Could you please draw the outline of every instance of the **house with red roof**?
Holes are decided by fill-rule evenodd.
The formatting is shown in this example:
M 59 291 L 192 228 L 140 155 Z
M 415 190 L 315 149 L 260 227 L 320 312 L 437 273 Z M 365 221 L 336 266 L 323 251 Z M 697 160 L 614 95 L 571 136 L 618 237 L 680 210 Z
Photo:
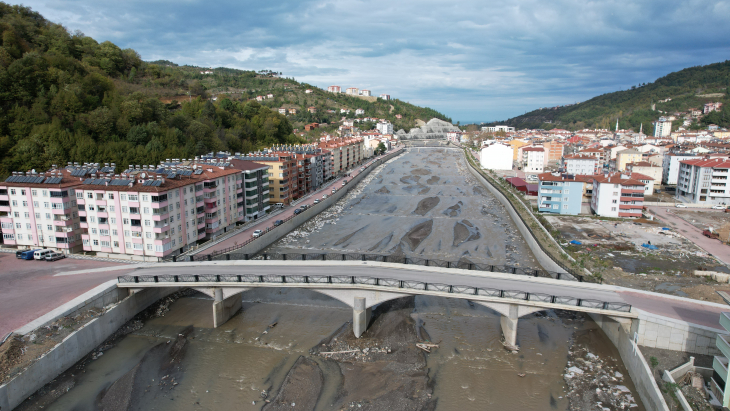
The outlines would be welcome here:
M 691 159 L 680 161 L 679 175 L 677 183 L 676 198 L 679 200 L 700 204 L 726 205 L 730 203 L 730 158 L 711 158 L 708 156 L 698 159 Z

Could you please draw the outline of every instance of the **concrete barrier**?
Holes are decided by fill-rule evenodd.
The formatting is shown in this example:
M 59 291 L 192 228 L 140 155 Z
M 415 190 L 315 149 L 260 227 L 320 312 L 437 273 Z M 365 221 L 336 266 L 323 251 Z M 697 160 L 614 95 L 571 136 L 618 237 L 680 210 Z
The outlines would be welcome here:
M 654 411 L 670 411 L 662 395 L 657 383 L 649 366 L 635 342 L 631 340 L 630 336 L 633 331 L 632 329 L 637 327 L 636 321 L 624 320 L 620 322 L 615 319 L 603 315 L 590 313 L 589 314 L 606 335 L 617 348 L 622 361 L 628 372 L 646 409 Z
M 718 334 L 729 335 L 721 329 L 712 328 L 667 317 L 655 315 L 642 310 L 637 310 L 639 315 L 639 323 L 636 331 L 638 336 L 638 344 L 642 346 L 707 355 L 722 355 L 715 345 L 716 338 Z
M 346 186 L 340 188 L 334 194 L 330 195 L 318 204 L 313 206 L 273 229 L 262 236 L 257 240 L 252 242 L 247 245 L 236 250 L 231 251 L 230 253 L 254 255 L 280 239 L 298 227 L 340 200 L 345 195 L 373 170 L 383 163 L 404 152 L 404 149 L 400 149 L 377 160 L 367 169 L 351 179 Z M 224 255 L 218 255 L 215 259 L 225 258 Z
M 26 369 L 0 388 L 0 410 L 11 410 L 16 407 L 32 394 L 72 366 L 104 341 L 134 316 L 158 300 L 178 290 L 178 288 L 170 288 L 143 290 L 130 295 L 126 289 L 117 289 L 116 280 L 112 280 L 82 295 L 84 303 L 74 300 L 16 331 L 20 334 L 31 332 L 39 326 L 43 326 L 60 318 L 88 308 L 108 308 L 105 312 L 68 336 Z

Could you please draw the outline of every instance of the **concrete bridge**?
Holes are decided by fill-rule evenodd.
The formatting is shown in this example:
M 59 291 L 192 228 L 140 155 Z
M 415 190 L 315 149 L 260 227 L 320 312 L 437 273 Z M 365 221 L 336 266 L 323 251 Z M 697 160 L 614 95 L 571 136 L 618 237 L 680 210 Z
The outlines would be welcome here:
M 132 275 L 120 276 L 118 286 L 133 292 L 148 288 L 171 287 L 185 287 L 194 289 L 213 297 L 213 318 L 215 328 L 223 324 L 241 309 L 241 293 L 255 287 L 284 287 L 307 288 L 334 298 L 353 308 L 353 331 L 358 338 L 367 330 L 372 307 L 386 301 L 413 295 L 428 295 L 469 300 L 487 307 L 501 314 L 501 324 L 506 346 L 516 346 L 517 326 L 520 317 L 536 312 L 551 309 L 569 310 L 609 316 L 618 321 L 637 318 L 630 305 L 624 302 L 618 293 L 605 286 L 539 277 L 531 277 L 491 272 L 480 272 L 451 268 L 416 266 L 404 266 L 399 264 L 365 261 L 228 261 L 173 263 L 165 263 L 138 269 Z

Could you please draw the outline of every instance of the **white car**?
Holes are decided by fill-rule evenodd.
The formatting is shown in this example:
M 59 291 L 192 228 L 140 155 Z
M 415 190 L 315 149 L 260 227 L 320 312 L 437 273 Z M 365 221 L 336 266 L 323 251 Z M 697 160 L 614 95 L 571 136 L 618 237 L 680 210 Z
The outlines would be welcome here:
M 715 205 L 711 207 L 713 208 L 711 209 L 723 210 L 727 207 L 723 205 Z
M 261 236 L 263 233 L 263 231 L 259 229 L 257 230 L 255 230 L 252 235 L 253 238 L 257 238 Z
M 317 204 L 321 201 L 319 199 L 315 199 L 313 203 L 316 204 Z
M 677 208 L 687 208 L 687 206 L 685 204 L 679 203 L 674 206 Z

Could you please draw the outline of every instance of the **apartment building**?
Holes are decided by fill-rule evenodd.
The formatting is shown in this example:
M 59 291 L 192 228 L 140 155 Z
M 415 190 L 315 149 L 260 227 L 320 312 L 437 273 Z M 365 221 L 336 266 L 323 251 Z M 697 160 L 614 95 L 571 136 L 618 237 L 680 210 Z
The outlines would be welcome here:
M 79 252 L 82 248 L 82 230 L 78 210 L 75 189 L 82 184 L 78 178 L 72 177 L 70 171 L 55 168 L 51 171 L 43 173 L 28 172 L 30 173 L 15 172 L 0 184 L 0 224 L 4 244 L 22 249 L 45 248 L 65 253 Z
M 341 172 L 348 170 L 361 162 L 365 158 L 366 152 L 364 145 L 364 140 L 361 138 L 340 138 L 319 143 L 318 148 L 329 151 L 330 153 L 332 177 Z
M 341 91 L 341 87 L 339 86 L 333 85 L 328 87 L 328 92 L 336 93 L 340 93 Z
M 680 167 L 676 193 L 676 198 L 683 201 L 702 204 L 725 205 L 730 204 L 730 159 L 726 158 L 712 158 L 706 157 L 700 159 L 686 160 L 680 161 Z
M 640 151 L 633 149 L 627 149 L 616 152 L 615 171 L 626 171 L 626 165 L 630 163 L 636 163 L 642 161 L 642 154 Z
M 393 134 L 393 125 L 389 122 L 380 122 L 376 125 L 376 129 L 382 134 Z
M 597 157 L 585 154 L 574 154 L 576 155 L 566 156 L 563 160 L 563 168 L 566 173 L 574 175 L 589 175 L 598 173 L 600 168 L 599 161 Z
M 554 140 L 552 141 L 546 141 L 539 144 L 545 149 L 546 161 L 546 165 L 549 164 L 555 165 L 559 164 L 563 156 L 564 152 L 565 144 L 559 141 Z
M 349 87 L 351 88 L 347 88 L 345 93 L 348 95 L 355 95 L 355 96 L 359 95 L 359 89 L 354 87 Z
M 662 162 L 662 183 L 666 185 L 676 185 L 678 181 L 680 165 L 681 161 L 700 158 L 703 156 L 687 153 L 665 153 Z
M 540 212 L 545 212 L 557 214 L 577 215 L 581 213 L 581 209 L 584 187 L 584 181 L 581 179 L 576 179 L 576 175 L 570 175 L 554 173 L 544 173 L 538 175 L 539 184 L 538 199 L 538 208 Z
M 296 163 L 296 154 L 276 151 L 276 147 L 272 150 L 266 150 L 245 155 L 239 155 L 234 158 L 240 160 L 251 161 L 268 166 L 269 198 L 271 203 L 279 203 L 288 204 L 299 197 L 298 192 L 298 169 Z
M 654 137 L 665 137 L 670 135 L 671 131 L 672 121 L 666 118 L 660 117 L 658 121 L 654 123 Z
M 645 184 L 638 180 L 634 179 L 627 175 L 619 173 L 609 173 L 607 174 L 593 176 L 593 191 L 591 201 L 591 208 L 594 213 L 600 216 L 607 217 L 618 217 L 637 218 L 642 216 L 644 197 Z
M 75 190 L 82 226 L 86 230 L 82 237 L 84 251 L 92 251 L 103 257 L 119 257 L 124 255 L 147 259 L 161 259 L 185 251 L 199 240 L 212 238 L 233 228 L 237 222 L 244 220 L 244 201 L 237 195 L 242 193 L 242 176 L 240 170 L 218 163 L 198 163 L 191 166 L 153 167 L 145 166 L 130 168 L 118 175 L 110 174 L 89 177 Z
M 229 158 L 231 166 L 241 171 L 243 178 L 243 193 L 238 193 L 240 202 L 241 197 L 245 203 L 244 218 L 245 221 L 254 220 L 264 215 L 270 210 L 269 181 L 269 173 L 268 172 L 269 166 L 251 161 L 244 160 L 240 160 L 236 158 Z
M 586 155 L 590 155 L 595 157 L 599 160 L 598 161 L 599 168 L 602 168 L 605 163 L 605 154 L 603 149 L 599 148 L 587 148 L 589 149 L 584 149 L 579 151 L 578 154 Z
M 499 143 L 494 143 L 482 148 L 480 154 L 480 163 L 482 168 L 494 170 L 511 170 L 513 167 L 513 158 L 512 160 L 513 149 L 509 146 Z
M 627 172 L 634 173 L 639 173 L 647 176 L 652 179 L 652 185 L 660 185 L 662 178 L 662 167 L 658 166 L 646 161 L 641 161 L 639 162 L 626 164 L 626 168 Z
M 523 171 L 533 173 L 541 173 L 544 171 L 545 163 L 545 152 L 544 148 L 540 147 L 521 147 L 522 157 Z

